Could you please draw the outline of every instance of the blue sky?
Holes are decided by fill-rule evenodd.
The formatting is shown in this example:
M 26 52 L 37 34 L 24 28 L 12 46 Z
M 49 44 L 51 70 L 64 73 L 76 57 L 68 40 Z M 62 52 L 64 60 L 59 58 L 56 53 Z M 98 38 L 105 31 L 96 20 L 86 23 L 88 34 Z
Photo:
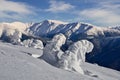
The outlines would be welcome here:
M 39 22 L 46 19 L 51 19 L 64 21 L 69 22 L 84 22 L 89 23 L 100 26 L 109 26 L 120 25 L 120 0 L 0 0 L 0 22 L 11 22 L 15 21 L 28 22 Z

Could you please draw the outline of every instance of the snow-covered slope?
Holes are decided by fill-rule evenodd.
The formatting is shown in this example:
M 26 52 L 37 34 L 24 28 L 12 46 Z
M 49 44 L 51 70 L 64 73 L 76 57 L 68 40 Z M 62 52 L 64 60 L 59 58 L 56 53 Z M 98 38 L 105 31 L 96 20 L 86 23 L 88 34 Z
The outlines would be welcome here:
M 35 23 L 32 25 L 31 26 L 28 30 L 27 28 L 27 32 L 30 34 L 37 36 L 47 36 L 47 34 L 51 31 L 52 31 L 57 28 L 60 24 L 63 25 L 67 23 L 65 23 L 60 21 L 50 20 L 46 20 L 44 21 L 39 23 Z
M 42 54 L 41 50 L 32 48 L 26 48 L 21 46 L 13 45 L 6 43 L 0 42 L 0 80 L 119 80 L 120 78 L 120 72 L 115 71 L 110 69 L 104 68 L 96 65 L 85 63 L 82 66 L 82 67 L 86 73 L 86 75 L 82 75 L 78 73 L 74 72 L 71 72 L 60 69 L 50 65 L 45 62 L 44 60 L 35 58 L 29 55 L 30 54 L 37 54 L 42 55 Z

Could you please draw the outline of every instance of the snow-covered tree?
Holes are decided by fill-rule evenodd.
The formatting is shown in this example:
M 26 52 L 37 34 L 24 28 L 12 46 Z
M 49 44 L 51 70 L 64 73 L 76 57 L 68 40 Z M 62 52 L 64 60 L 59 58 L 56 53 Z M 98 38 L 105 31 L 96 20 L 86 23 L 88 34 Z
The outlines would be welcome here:
M 14 31 L 13 35 L 10 35 L 10 42 L 14 44 L 20 44 L 21 40 L 20 39 L 22 35 L 22 33 L 16 29 L 15 28 L 15 33 Z
M 62 55 L 60 60 L 58 62 L 58 67 L 68 70 L 76 71 L 82 74 L 84 74 L 84 72 L 81 67 L 80 68 L 81 63 L 85 62 L 85 54 L 91 52 L 93 48 L 93 44 L 90 42 L 86 40 L 82 40 L 77 42 L 76 42 L 70 46 L 68 50 Z
M 63 44 L 65 44 L 66 38 L 63 34 L 60 33 L 60 34 L 55 35 L 51 41 L 47 44 L 46 45 L 44 49 L 43 50 L 43 54 L 41 58 L 45 60 L 47 62 L 53 65 L 55 65 L 61 56 L 64 52 L 60 51 L 62 50 L 60 49 Z
M 43 42 L 41 40 L 35 39 L 26 39 L 28 40 L 24 40 L 22 43 L 23 46 L 27 47 L 31 47 L 39 49 L 43 49 L 44 47 Z
M 93 44 L 90 42 L 86 40 L 82 40 L 74 43 L 71 45 L 70 46 L 67 51 L 64 52 L 60 49 L 63 44 L 65 44 L 66 38 L 63 34 L 57 34 L 59 35 L 55 35 L 51 41 L 47 44 L 43 50 L 43 55 L 40 57 L 43 59 L 47 62 L 53 65 L 63 69 L 74 71 L 76 71 L 82 74 L 84 74 L 84 72 L 81 67 L 81 63 L 84 63 L 85 61 L 85 54 L 91 52 L 93 48 Z

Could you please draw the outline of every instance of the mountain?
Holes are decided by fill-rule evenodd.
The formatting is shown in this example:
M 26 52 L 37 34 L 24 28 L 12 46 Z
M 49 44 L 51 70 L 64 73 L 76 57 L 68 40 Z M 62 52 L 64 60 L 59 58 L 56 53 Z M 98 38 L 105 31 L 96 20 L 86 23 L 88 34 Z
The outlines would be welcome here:
M 47 20 L 45 20 L 45 21 L 38 23 L 36 23 L 30 26 L 30 29 L 29 27 L 28 32 L 32 34 L 32 35 L 46 37 L 50 37 L 50 38 L 54 36 L 55 34 L 62 33 L 69 39 L 74 41 L 77 40 L 81 39 L 82 38 L 91 37 L 89 38 L 93 37 L 97 38 L 106 37 L 118 36 L 120 35 L 120 31 L 115 29 L 108 28 L 98 27 L 90 24 L 77 22 L 73 23 L 66 23 L 53 20 L 55 21 Z
M 65 49 L 67 49 L 71 43 L 69 45 L 69 41 L 75 42 L 82 39 L 86 39 L 92 42 L 94 45 L 95 46 L 92 52 L 92 54 L 87 54 L 87 61 L 91 63 L 96 63 L 102 66 L 108 67 L 111 68 L 118 70 L 120 70 L 120 65 L 119 67 L 120 61 L 119 56 L 120 50 L 119 52 L 120 47 L 119 46 L 120 41 L 119 40 L 120 32 L 119 27 L 98 27 L 94 25 L 85 23 L 78 22 L 72 23 L 66 23 L 57 21 L 44 20 L 46 21 L 44 21 L 40 23 L 35 24 L 30 27 L 28 31 L 29 32 L 33 35 L 40 37 L 44 37 L 51 38 L 55 35 L 61 33 L 63 33 L 66 37 L 68 41 L 65 46 L 66 46 Z M 115 58 L 117 59 L 112 59 Z M 116 45 L 117 43 L 118 45 Z
M 12 80 L 16 79 L 29 80 L 40 80 L 38 79 L 47 80 L 62 80 L 60 79 L 67 80 L 74 80 L 72 79 L 79 80 L 119 80 L 120 70 L 120 53 L 120 43 L 120 32 L 119 28 L 111 27 L 98 27 L 94 25 L 85 23 L 77 22 L 71 23 L 54 20 L 44 20 L 44 21 L 37 23 L 24 23 L 20 22 L 6 23 L 0 23 L 0 66 L 0 78 L 3 80 Z M 109 67 L 108 68 L 104 68 L 101 66 L 107 67 Z M 109 68 L 113 68 L 111 69 L 107 69 Z M 92 64 L 89 63 L 94 63 Z
M 100 39 L 93 39 L 92 42 L 93 42 L 95 46 L 93 52 L 92 50 L 92 54 L 88 54 L 87 57 L 87 61 L 91 63 L 96 63 L 102 66 L 108 67 L 114 69 L 119 70 L 120 72 L 120 64 L 119 66 L 120 62 L 120 57 L 119 59 L 120 55 L 120 36 L 118 37 L 111 37 Z
M 118 27 L 111 28 L 107 27 L 98 27 L 94 25 L 86 23 L 77 22 L 71 23 L 65 22 L 54 20 L 44 20 L 44 21 L 37 23 L 24 23 L 20 22 L 6 23 L 0 23 L 0 29 L 1 29 L 0 33 L 2 33 L 2 31 L 6 30 L 10 30 L 9 33 L 10 34 L 12 35 L 15 29 L 16 29 L 21 32 L 26 34 L 33 35 L 39 37 L 46 37 L 50 38 L 54 36 L 55 34 L 62 33 L 67 37 L 67 39 L 73 40 L 73 41 L 75 40 L 76 41 L 82 38 L 93 38 L 93 37 L 97 38 L 110 37 L 114 36 L 118 36 L 120 35 L 120 31 L 119 31 Z
M 119 35 L 120 37 L 120 32 L 119 27 L 99 27 L 91 24 L 78 22 L 71 23 L 54 20 L 45 20 L 38 23 L 24 23 L 20 22 L 6 23 L 0 23 L 0 38 L 1 40 L 9 42 L 13 44 L 16 44 L 28 47 L 39 48 L 41 48 L 51 41 L 56 34 L 62 33 L 66 38 L 66 43 L 61 46 L 61 50 L 64 52 L 68 50 L 71 45 L 80 40 L 86 39 L 91 42 L 92 42 L 94 46 L 93 51 L 89 54 L 86 55 L 86 61 L 91 62 L 89 63 L 94 63 L 110 68 L 118 70 L 120 70 L 120 65 L 119 67 L 120 61 L 119 56 L 120 50 L 119 52 L 120 46 L 119 47 L 120 40 Z M 42 42 L 44 43 L 41 43 Z

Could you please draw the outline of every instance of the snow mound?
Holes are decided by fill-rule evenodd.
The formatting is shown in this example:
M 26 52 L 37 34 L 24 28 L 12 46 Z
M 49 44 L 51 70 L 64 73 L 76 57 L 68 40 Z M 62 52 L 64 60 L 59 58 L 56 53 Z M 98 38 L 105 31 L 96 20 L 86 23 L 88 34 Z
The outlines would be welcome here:
M 91 52 L 93 48 L 93 44 L 90 42 L 86 40 L 82 40 L 77 42 L 76 42 L 70 46 L 68 50 L 61 56 L 61 58 L 58 63 L 58 66 L 61 68 L 68 70 L 76 71 L 82 74 L 84 74 L 84 72 L 81 68 L 81 66 L 80 68 L 81 63 L 85 62 L 85 54 Z
M 55 35 L 51 41 L 47 44 L 46 45 L 44 49 L 43 50 L 43 54 L 41 58 L 45 60 L 47 62 L 53 65 L 55 65 L 60 57 L 60 55 L 64 54 L 63 53 L 60 49 L 63 44 L 65 44 L 66 38 L 63 34 L 57 34 L 59 35 Z

